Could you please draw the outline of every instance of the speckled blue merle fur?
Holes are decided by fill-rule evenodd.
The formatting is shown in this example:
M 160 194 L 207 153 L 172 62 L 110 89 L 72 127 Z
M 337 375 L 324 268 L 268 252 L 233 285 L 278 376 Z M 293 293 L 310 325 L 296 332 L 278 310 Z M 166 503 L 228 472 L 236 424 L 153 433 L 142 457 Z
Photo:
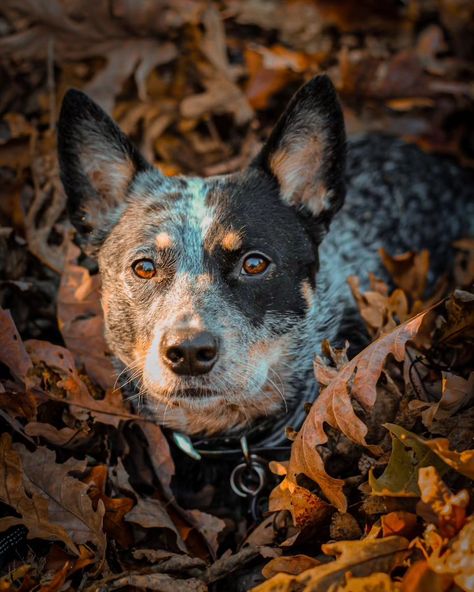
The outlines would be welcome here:
M 356 317 L 346 278 L 353 273 L 366 278 L 371 271 L 383 276 L 377 251 L 382 245 L 392 253 L 427 247 L 434 256 L 434 269 L 439 272 L 450 257 L 450 243 L 457 237 L 472 233 L 472 186 L 469 175 L 448 162 L 421 153 L 417 148 L 383 136 L 360 137 L 349 143 L 347 168 L 343 118 L 334 88 L 328 78 L 320 75 L 301 88 L 276 125 L 262 151 L 246 170 L 235 174 L 207 178 L 167 177 L 149 165 L 100 107 L 76 90 L 65 96 L 59 124 L 59 155 L 62 179 L 68 198 L 68 211 L 84 249 L 97 257 L 103 285 L 103 305 L 107 340 L 127 379 L 133 379 L 141 411 L 151 414 L 160 422 L 190 434 L 233 433 L 266 416 L 294 415 L 313 389 L 312 363 L 323 339 L 338 340 L 356 335 L 350 324 Z M 199 362 L 199 372 L 183 371 L 163 355 L 163 342 L 182 333 L 211 339 L 213 359 Z M 264 272 L 253 275 L 241 273 L 251 255 L 266 262 Z M 136 262 L 146 261 L 154 272 L 147 280 L 133 272 Z M 340 210 L 348 187 L 346 205 Z

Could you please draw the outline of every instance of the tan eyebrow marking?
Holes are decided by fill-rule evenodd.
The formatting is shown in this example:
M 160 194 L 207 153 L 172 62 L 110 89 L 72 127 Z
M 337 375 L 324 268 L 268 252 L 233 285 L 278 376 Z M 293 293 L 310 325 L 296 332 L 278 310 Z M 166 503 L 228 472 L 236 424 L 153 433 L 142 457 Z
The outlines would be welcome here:
M 155 241 L 158 248 L 159 249 L 167 249 L 172 247 L 173 243 L 173 241 L 170 235 L 166 232 L 161 232 L 156 236 Z
M 228 251 L 234 251 L 240 248 L 242 244 L 242 239 L 238 232 L 234 231 L 235 230 L 230 230 L 225 233 L 221 241 L 222 248 Z
M 308 308 L 311 308 L 313 304 L 314 300 L 314 291 L 311 286 L 308 280 L 304 279 L 301 284 L 300 289 L 302 294 L 307 304 Z

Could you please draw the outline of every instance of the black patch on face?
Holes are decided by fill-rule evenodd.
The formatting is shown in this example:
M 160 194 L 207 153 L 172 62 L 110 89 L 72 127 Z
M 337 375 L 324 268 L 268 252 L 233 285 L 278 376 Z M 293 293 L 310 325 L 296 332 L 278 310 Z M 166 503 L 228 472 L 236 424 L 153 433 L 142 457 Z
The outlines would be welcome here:
M 219 232 L 219 225 L 237 231 L 243 240 L 240 249 L 230 252 L 217 245 L 205 259 L 213 277 L 220 277 L 227 296 L 236 307 L 256 326 L 265 323 L 265 313 L 303 317 L 307 311 L 307 304 L 301 292 L 300 286 L 305 279 L 314 285 L 314 276 L 317 265 L 317 248 L 305 222 L 292 207 L 286 205 L 280 200 L 278 184 L 273 177 L 257 169 L 250 169 L 245 172 L 212 182 L 208 196 L 208 203 L 216 208 L 216 227 L 210 229 L 207 247 L 208 251 L 214 235 Z M 262 276 L 246 277 L 239 274 L 239 267 L 245 254 L 254 252 L 264 254 L 272 261 L 271 267 Z

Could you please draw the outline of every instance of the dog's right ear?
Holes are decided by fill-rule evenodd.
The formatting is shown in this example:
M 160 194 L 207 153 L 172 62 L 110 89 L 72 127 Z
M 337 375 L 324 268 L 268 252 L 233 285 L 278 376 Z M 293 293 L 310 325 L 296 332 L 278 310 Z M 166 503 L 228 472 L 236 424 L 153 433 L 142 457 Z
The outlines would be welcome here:
M 67 197 L 67 208 L 71 221 L 78 231 L 83 240 L 95 230 L 101 231 L 100 225 L 107 226 L 106 219 L 123 201 L 126 196 L 128 188 L 136 175 L 150 166 L 127 137 L 104 111 L 85 94 L 77 90 L 69 90 L 64 98 L 58 125 L 58 152 L 61 178 Z

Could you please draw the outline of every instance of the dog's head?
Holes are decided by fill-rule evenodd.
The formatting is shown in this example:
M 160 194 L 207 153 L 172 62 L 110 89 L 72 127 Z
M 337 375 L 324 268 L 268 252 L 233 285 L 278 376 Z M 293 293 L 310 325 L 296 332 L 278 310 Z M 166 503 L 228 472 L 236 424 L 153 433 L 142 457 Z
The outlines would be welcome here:
M 318 246 L 333 214 L 340 208 L 344 197 L 343 173 L 345 150 L 344 124 L 336 93 L 328 77 L 320 76 L 303 86 L 292 100 L 256 159 L 241 173 L 208 178 L 166 177 L 148 164 L 114 122 L 81 91 L 69 91 L 64 99 L 59 124 L 59 153 L 61 176 L 68 199 L 68 211 L 83 246 L 97 257 L 102 278 L 103 304 L 107 340 L 113 352 L 137 381 L 147 409 L 153 410 L 159 419 L 190 433 L 231 431 L 265 414 L 276 413 L 283 403 L 281 396 L 295 372 L 294 360 L 307 326 L 310 312 L 317 304 L 314 297 Z

